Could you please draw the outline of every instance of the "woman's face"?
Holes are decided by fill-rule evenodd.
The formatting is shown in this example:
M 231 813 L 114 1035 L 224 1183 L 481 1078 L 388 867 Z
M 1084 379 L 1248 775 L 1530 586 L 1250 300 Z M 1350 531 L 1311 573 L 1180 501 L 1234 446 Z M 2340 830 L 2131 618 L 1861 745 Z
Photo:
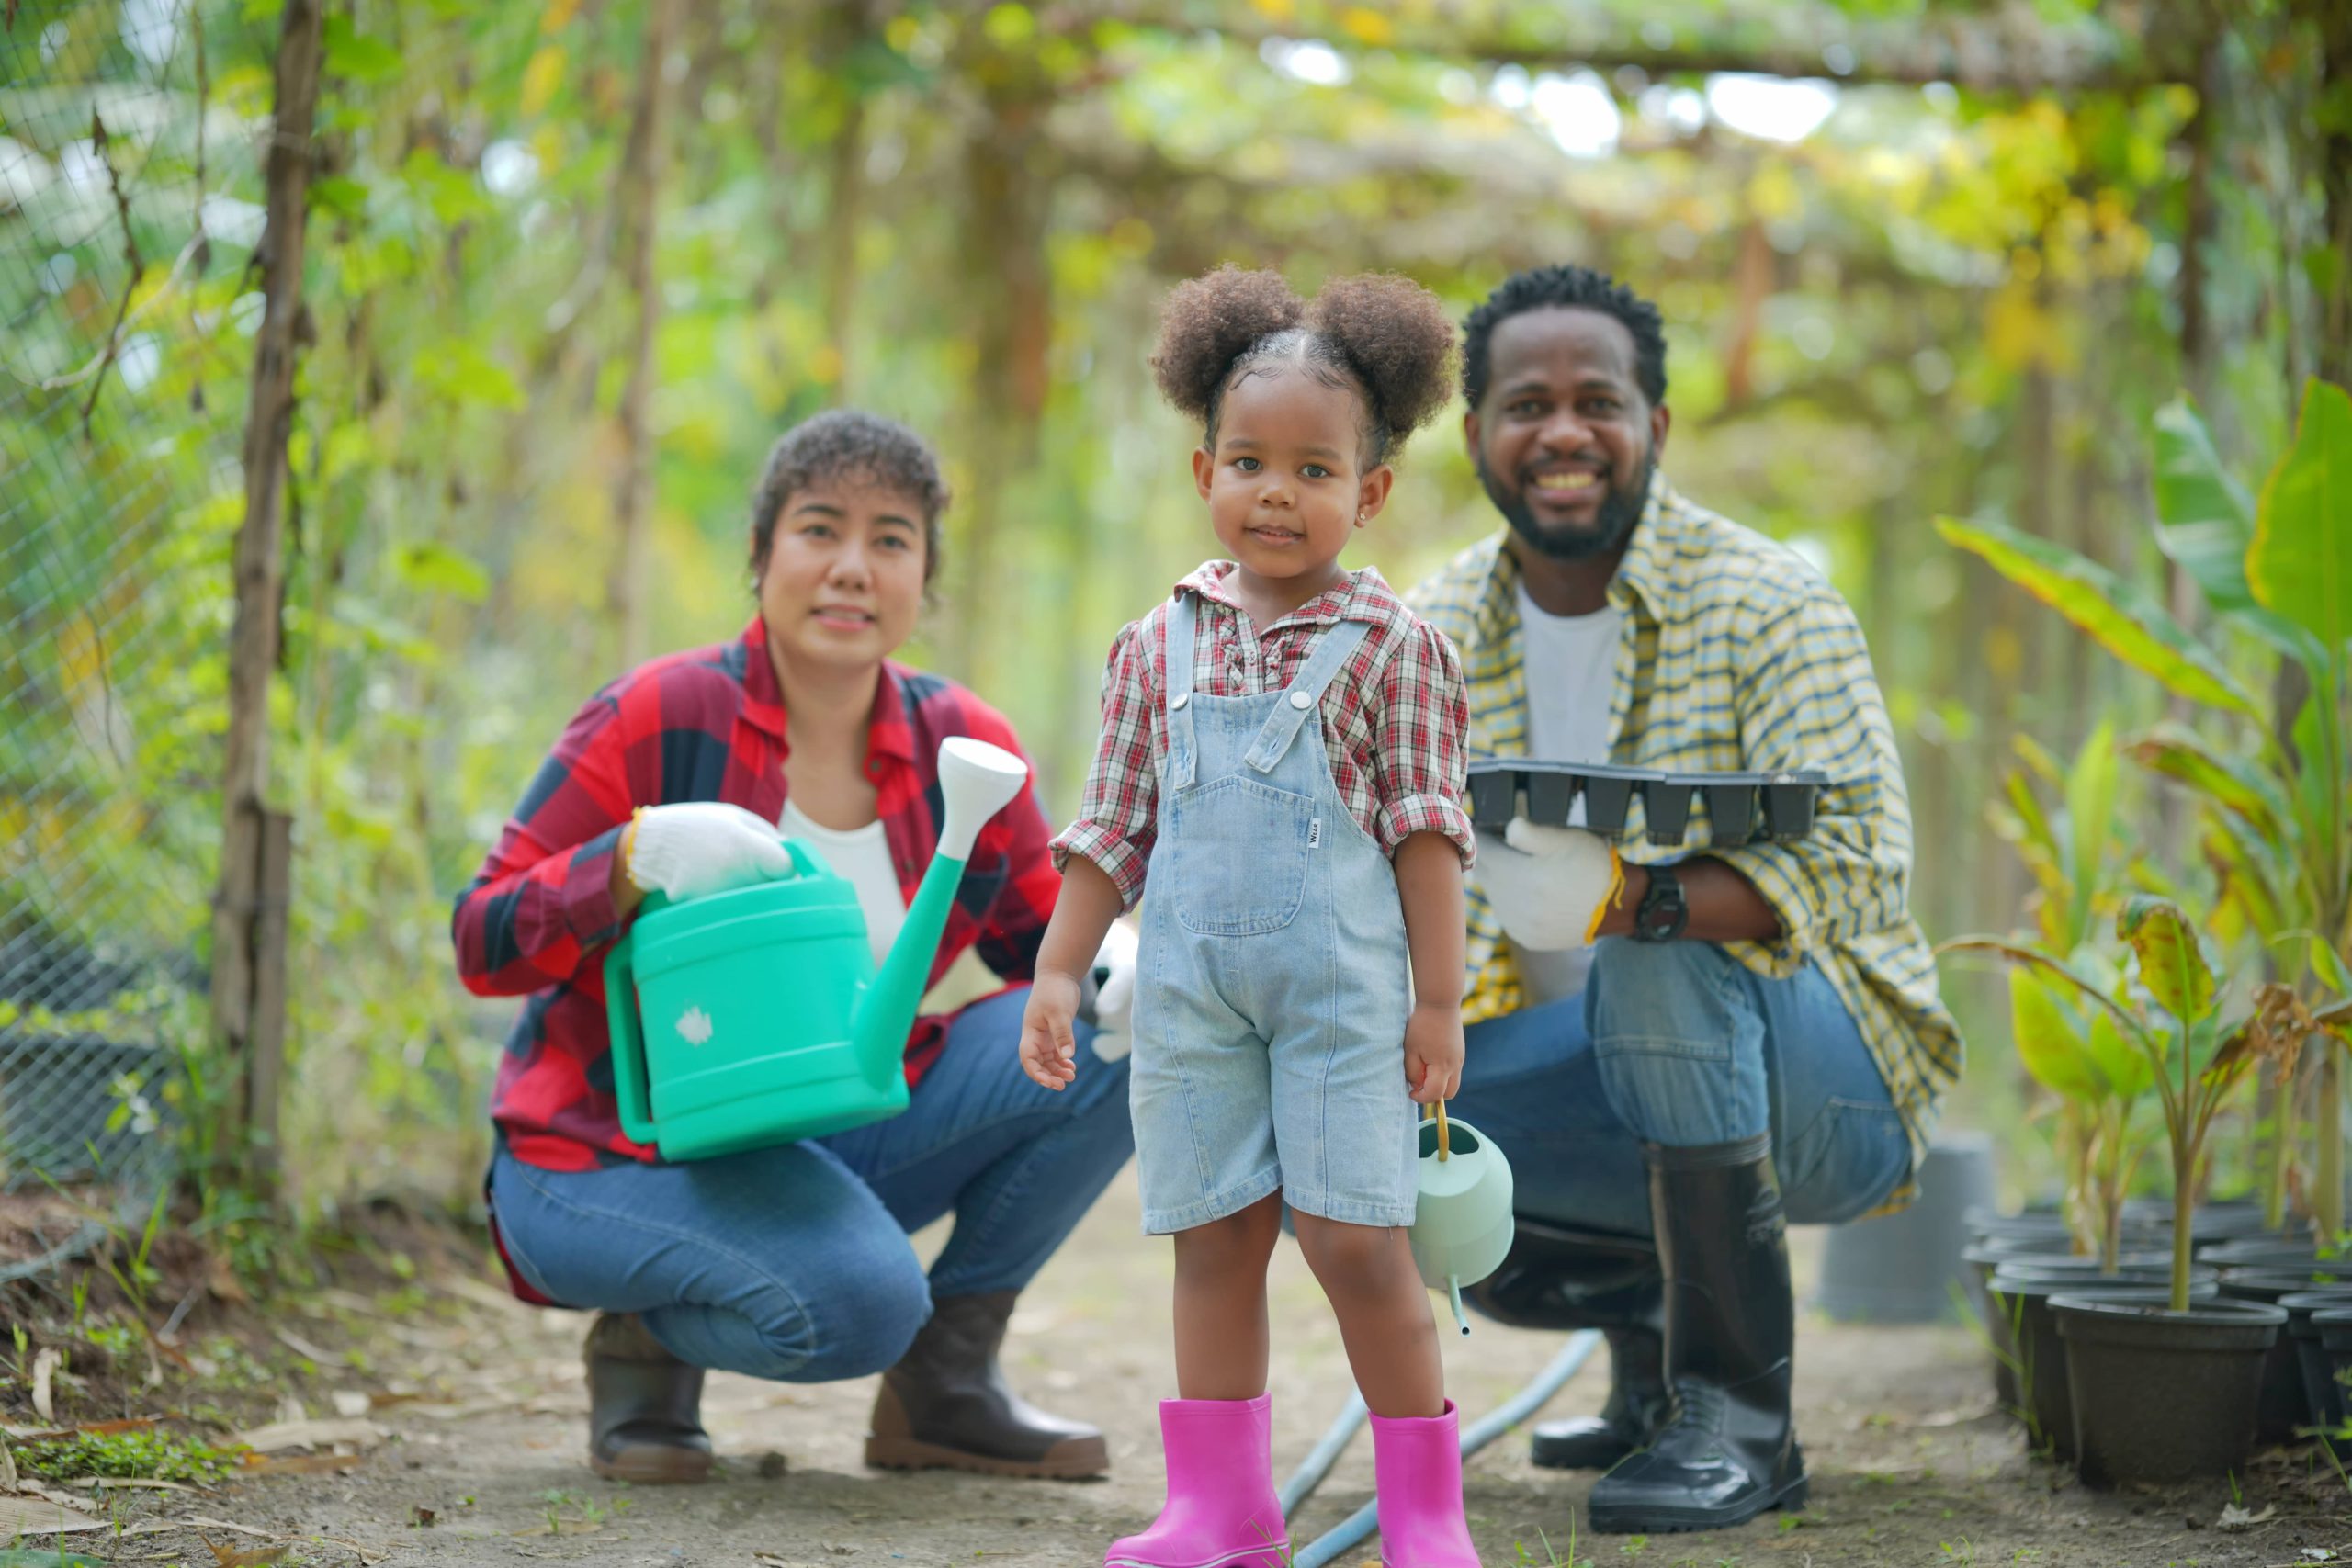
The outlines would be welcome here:
M 838 671 L 873 666 L 910 637 L 921 609 L 925 581 L 926 548 L 922 509 L 914 497 L 895 489 L 854 479 L 816 481 L 787 495 L 776 519 L 765 568 L 758 583 L 758 600 L 771 646 L 789 660 Z

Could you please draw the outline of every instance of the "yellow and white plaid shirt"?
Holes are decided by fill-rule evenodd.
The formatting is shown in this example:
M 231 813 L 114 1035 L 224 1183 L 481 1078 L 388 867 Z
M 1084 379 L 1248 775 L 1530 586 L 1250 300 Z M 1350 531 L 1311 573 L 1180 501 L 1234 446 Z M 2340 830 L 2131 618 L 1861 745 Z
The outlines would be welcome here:
M 1611 762 L 1684 772 L 1817 769 L 1837 782 L 1820 795 L 1812 833 L 1803 840 L 1704 849 L 1744 873 L 1778 913 L 1783 934 L 1773 943 L 1728 942 L 1725 949 L 1759 976 L 1788 977 L 1809 957 L 1830 982 L 1857 1024 L 1910 1134 L 1916 1170 L 1942 1092 L 1957 1079 L 1964 1053 L 1956 1026 L 1941 1003 L 1931 951 L 1906 905 L 1913 831 L 1894 735 L 1857 620 L 1839 594 L 1794 552 L 1682 499 L 1661 475 L 1607 594 L 1628 628 L 1617 649 L 1608 730 Z M 1471 755 L 1527 755 L 1527 690 L 1516 588 L 1521 572 L 1501 532 L 1463 551 L 1411 595 L 1414 608 L 1461 649 L 1469 699 Z M 1506 1015 L 1526 1001 L 1510 947 L 1476 885 L 1469 889 L 1465 1022 Z M 1621 847 L 1633 861 L 1670 861 L 1687 852 L 1645 843 L 1637 797 Z M 1703 843 L 1704 796 L 1693 805 L 1691 841 Z

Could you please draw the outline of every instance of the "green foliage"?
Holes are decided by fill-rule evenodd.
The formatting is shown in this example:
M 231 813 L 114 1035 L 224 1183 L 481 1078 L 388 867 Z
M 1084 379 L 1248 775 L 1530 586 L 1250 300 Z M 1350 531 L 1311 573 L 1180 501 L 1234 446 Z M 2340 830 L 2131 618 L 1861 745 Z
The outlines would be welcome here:
M 2002 575 L 2055 610 L 2118 659 L 2157 680 L 2166 690 L 2187 699 L 2259 718 L 2259 708 L 2214 652 L 2186 631 L 2147 591 L 2076 553 L 2006 524 L 1941 518 L 1937 528 L 1946 540 L 1978 556 Z
M 2132 740 L 2128 752 L 2151 772 L 2187 789 L 2205 818 L 2203 845 L 2215 875 L 2222 934 L 2244 941 L 2243 965 L 2275 963 L 2328 992 L 2352 966 L 2352 766 L 2343 714 L 2352 574 L 2352 396 L 2314 381 L 2293 445 L 2278 459 L 2251 513 L 2194 410 L 2180 400 L 2156 417 L 2158 541 L 2199 585 L 2222 624 L 2291 660 L 2311 691 L 2290 726 L 2270 723 L 2227 671 L 2228 649 L 2193 638 L 2142 589 L 2064 549 L 1994 525 L 1940 524 L 1950 540 L 1978 554 L 2114 653 L 2179 695 L 2254 723 L 2233 744 L 2170 724 Z M 2119 932 L 2137 953 L 2141 982 L 2174 1020 L 2209 1019 L 2220 987 L 2195 933 L 2170 902 L 2143 897 L 2127 905 Z M 2342 1228 L 2335 1055 L 2321 1063 L 2315 1214 L 2329 1235 Z M 2182 1042 L 2180 1090 L 2165 1094 L 2177 1154 L 2184 1138 L 2202 1148 L 2201 1120 L 2192 1139 L 2178 1120 L 2197 1099 L 2188 1075 L 2193 1043 Z M 2301 1050 L 2312 995 L 2291 1015 L 2296 1037 L 2278 1043 L 2286 1060 Z M 2274 1156 L 2274 1194 L 2284 1189 L 2284 1149 Z
M 209 1486 L 223 1479 L 232 1456 L 198 1439 L 149 1428 L 110 1432 L 78 1432 L 66 1437 L 34 1440 L 12 1446 L 11 1452 L 20 1473 L 59 1483 L 86 1477 L 167 1481 Z
M 660 70 L 672 93 L 654 238 L 650 647 L 713 643 L 741 626 L 744 507 L 765 448 L 790 422 L 843 401 L 891 412 L 938 441 L 956 493 L 938 604 L 908 653 L 1004 706 L 1033 752 L 1049 816 L 1075 809 L 1110 637 L 1215 546 L 1184 469 L 1193 433 L 1158 405 L 1144 364 L 1164 288 L 1223 258 L 1281 265 L 1301 288 L 1370 265 L 1409 272 L 1463 312 L 1511 267 L 1572 257 L 1612 269 L 1661 303 L 1671 343 L 1674 480 L 1692 496 L 1804 548 L 1861 608 L 1917 790 L 1920 913 L 1944 931 L 1985 926 L 1974 834 L 2015 734 L 2081 735 L 2087 712 L 2154 713 L 2111 680 L 2025 680 L 2039 649 L 1925 540 L 1926 520 L 2079 494 L 2093 556 L 2119 564 L 2138 431 L 2177 376 L 2173 267 L 2187 231 L 2177 168 L 2195 97 L 2177 86 L 2025 92 L 1840 83 L 1836 114 L 1799 141 L 1748 133 L 1717 116 L 1688 59 L 1786 65 L 1792 41 L 1906 42 L 1920 26 L 1979 28 L 1975 7 L 1898 0 L 1755 10 L 1609 0 L 1582 18 L 1519 0 L 1392 8 L 1313 0 L 1150 6 L 695 6 Z M 477 1006 L 448 979 L 447 911 L 564 721 L 621 663 L 609 598 L 620 466 L 618 412 L 639 313 L 618 198 L 649 7 L 441 4 L 330 16 L 309 239 L 280 667 L 271 687 L 273 801 L 298 822 L 288 1138 L 303 1198 L 424 1179 L 462 1196 L 481 1168 L 482 1099 L 510 1006 Z M 0 131 L 48 173 L 82 168 L 91 109 L 138 106 L 115 149 L 144 267 L 134 283 L 105 183 L 60 177 L 0 209 L 0 611 L 18 667 L 0 675 L 0 935 L 136 953 L 180 993 L 201 969 L 219 825 L 230 547 L 243 508 L 239 458 L 277 6 L 201 0 L 155 62 L 127 44 L 112 7 L 25 0 L 11 36 L 36 40 L 0 100 Z M 2296 228 L 2266 205 L 2299 185 L 2250 130 L 2211 193 L 2215 410 L 2232 447 L 2266 446 L 2284 420 L 2275 369 L 2298 316 L 2270 290 Z M 1396 498 L 1351 558 L 1406 585 L 1498 524 L 1456 440 L 1440 432 L 1406 452 Z M 2130 29 L 2071 0 L 1975 37 L 1995 65 L 2139 61 Z M 181 1052 L 191 1106 L 236 1092 L 186 1018 L 98 998 L 109 1024 Z M 2123 615 L 2111 635 L 2226 707 L 2263 689 L 2233 654 L 2210 666 Z M 2229 900 L 2291 930 L 2292 880 L 2236 815 L 2211 829 L 2245 867 Z M 2278 40 L 2266 17 L 2222 62 L 2234 102 L 2291 118 L 2299 105 L 2252 62 Z M 1620 117 L 1607 156 L 1571 152 L 1553 107 L 1589 88 Z M 126 294 L 153 376 L 85 378 Z M 2071 951 L 2100 923 L 2065 851 Z M 2252 512 L 2222 485 L 2199 515 L 2253 537 Z M 2237 614 L 2301 625 L 2243 588 Z M 40 540 L 39 570 L 5 553 L 22 531 Z

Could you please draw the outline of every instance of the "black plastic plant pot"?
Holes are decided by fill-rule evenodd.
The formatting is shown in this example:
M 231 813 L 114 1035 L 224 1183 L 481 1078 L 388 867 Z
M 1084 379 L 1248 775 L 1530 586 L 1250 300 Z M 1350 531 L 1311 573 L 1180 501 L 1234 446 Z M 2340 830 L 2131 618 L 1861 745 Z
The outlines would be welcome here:
M 2001 1317 L 2015 1364 L 2016 1400 L 2007 1407 L 2021 1418 L 2030 1437 L 2046 1445 L 2062 1460 L 2075 1457 L 2075 1423 L 2071 1405 L 2065 1352 L 2048 1303 L 2059 1295 L 2102 1298 L 2160 1304 L 2169 1300 L 2169 1268 L 2138 1268 L 2106 1275 L 2082 1270 L 2027 1271 L 2005 1265 L 1996 1270 L 1990 1286 L 1989 1309 Z M 2192 1299 L 2218 1300 L 2218 1282 L 2209 1271 L 2192 1281 Z
M 1821 773 L 1685 773 L 1603 764 L 1555 763 L 1532 759 L 1491 757 L 1474 760 L 1469 766 L 1469 807 L 1475 825 L 1498 832 L 1517 815 L 1541 825 L 1568 826 L 1574 804 L 1582 799 L 1582 827 L 1611 838 L 1625 834 L 1637 798 L 1643 807 L 1643 834 L 1652 845 L 1679 846 L 1690 829 L 1694 805 L 1704 807 L 1709 843 L 1737 846 L 1765 838 L 1787 841 L 1811 833 L 1818 795 L 1833 782 Z
M 2291 1332 L 2281 1332 L 2265 1358 L 2255 1438 L 2258 1443 L 2287 1443 L 2320 1418 L 2311 1404 L 2303 1372 Z M 2221 1292 L 2224 1298 L 2279 1304 L 2286 1297 L 2313 1292 L 2320 1284 L 2311 1273 L 2286 1269 L 2263 1270 L 2240 1269 L 2223 1271 Z M 2346 1287 L 2345 1303 L 2352 1306 L 2352 1286 Z
M 2273 1303 L 2228 1300 L 2193 1301 L 2188 1309 L 2061 1293 L 2049 1305 L 2064 1344 L 2077 1472 L 2087 1485 L 2168 1484 L 2241 1472 L 2254 1442 L 2264 1359 L 2287 1324 L 2288 1313 Z
M 1978 1245 L 2004 1258 L 2021 1261 L 2082 1259 L 2086 1264 L 2095 1265 L 2095 1255 L 2076 1252 L 2071 1236 L 2041 1236 L 1988 1237 Z M 2169 1267 L 2171 1256 L 2169 1240 L 2154 1233 L 2125 1230 L 2120 1238 L 2122 1257 L 2154 1258 Z
M 2247 1238 L 2263 1238 L 2276 1235 L 2267 1230 L 2262 1203 L 2250 1200 L 2199 1202 L 2191 1218 L 2191 1244 L 2199 1245 Z M 2175 1208 L 2169 1200 L 2127 1200 L 2121 1215 L 2126 1227 L 2160 1230 L 2169 1238 Z
M 2323 1308 L 2312 1311 L 2310 1322 L 2317 1337 L 2327 1371 L 2327 1380 L 2335 1391 L 2335 1397 L 2347 1415 L 2352 1415 L 2352 1305 L 2345 1308 Z M 2342 1444 L 2329 1444 L 2331 1451 L 2352 1450 L 2352 1440 Z
M 2071 1248 L 2072 1231 L 2063 1212 L 2055 1205 L 2032 1206 L 2017 1213 L 2004 1213 L 1984 1207 L 1970 1208 L 1962 1218 L 1970 1241 L 1980 1242 L 2015 1238 L 2052 1238 Z
M 2021 1400 L 2013 1367 L 2014 1352 L 2007 1313 L 1988 1293 L 1996 1266 L 2009 1256 L 1981 1240 L 1963 1249 L 1962 1263 L 1976 1272 L 1978 1283 L 1977 1296 L 1984 1335 L 1993 1350 L 1991 1360 L 1993 1383 L 1996 1408 L 2006 1413 L 2020 1409 Z
M 2316 1242 L 2306 1238 L 2261 1236 L 2220 1242 L 2197 1248 L 2198 1260 L 2222 1269 L 2299 1267 L 2315 1262 L 2320 1253 Z
M 2314 1289 L 2283 1295 L 2275 1303 L 2289 1314 L 2287 1338 L 2291 1341 L 2312 1426 L 2321 1433 L 2331 1452 L 2340 1458 L 2352 1453 L 2352 1438 L 2335 1440 L 2324 1436 L 2343 1427 L 2347 1418 L 2346 1392 L 2336 1377 L 2321 1336 L 2318 1314 L 2338 1312 L 2352 1319 L 2352 1284 Z

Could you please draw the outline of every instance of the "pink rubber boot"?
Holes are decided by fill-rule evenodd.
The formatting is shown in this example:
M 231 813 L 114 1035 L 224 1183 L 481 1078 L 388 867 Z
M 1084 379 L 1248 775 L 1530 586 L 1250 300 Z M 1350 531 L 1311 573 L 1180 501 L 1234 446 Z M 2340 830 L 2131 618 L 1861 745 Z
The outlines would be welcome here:
M 1283 1568 L 1288 1542 L 1271 1470 L 1271 1399 L 1265 1393 L 1248 1401 L 1166 1400 L 1159 1405 L 1167 1470 L 1167 1501 L 1153 1525 L 1143 1532 L 1114 1541 L 1104 1554 L 1105 1568 Z
M 1373 1415 L 1378 1526 L 1384 1568 L 1480 1568 L 1464 1519 L 1457 1411 L 1449 1398 L 1440 1416 L 1392 1418 Z

